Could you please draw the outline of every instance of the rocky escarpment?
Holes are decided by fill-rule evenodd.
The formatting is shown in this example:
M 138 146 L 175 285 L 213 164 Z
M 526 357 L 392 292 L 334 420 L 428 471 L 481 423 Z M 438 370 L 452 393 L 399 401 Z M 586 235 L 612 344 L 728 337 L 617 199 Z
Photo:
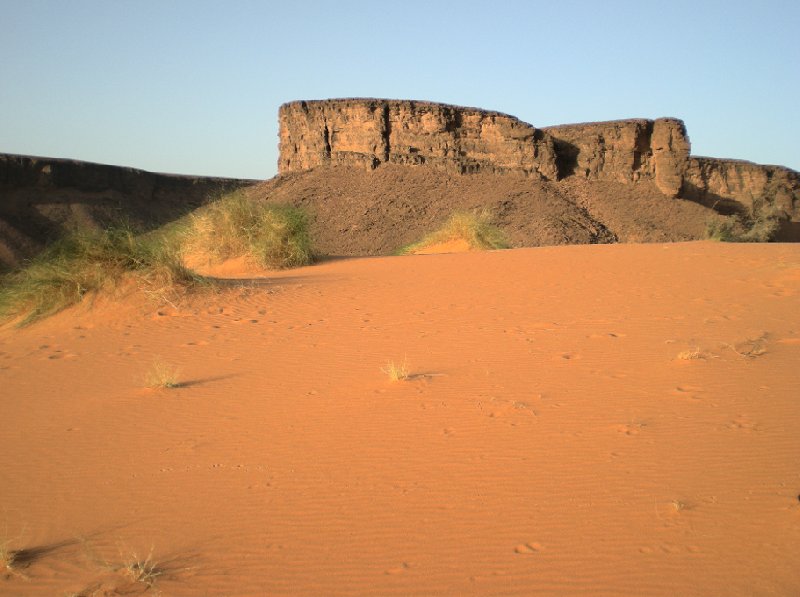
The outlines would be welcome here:
M 548 182 L 572 178 L 633 184 L 650 181 L 663 195 L 693 200 L 729 213 L 767 204 L 777 206 L 790 220 L 800 223 L 800 174 L 778 166 L 763 166 L 741 161 L 691 157 L 690 143 L 684 123 L 676 118 L 639 119 L 538 128 L 501 113 L 426 102 L 368 99 L 296 101 L 281 106 L 279 173 L 284 174 L 331 164 L 375 168 L 387 163 L 428 166 L 454 173 L 493 172 L 517 172 Z
M 735 212 L 742 209 L 749 210 L 757 209 L 765 203 L 786 214 L 793 214 L 796 222 L 800 204 L 800 173 L 782 166 L 760 165 L 745 161 L 702 157 L 691 157 L 684 175 L 682 195 L 723 211 Z
M 364 100 L 330 100 L 287 103 L 280 108 L 280 146 L 279 173 L 306 170 L 329 163 L 373 168 L 385 163 L 428 166 L 454 173 L 512 171 L 523 172 L 539 179 L 554 179 L 558 176 L 555 151 L 552 138 L 541 130 L 510 116 L 496 112 L 425 102 L 368 99 Z
M 216 192 L 252 184 L 250 180 L 184 176 L 153 173 L 131 168 L 97 164 L 71 160 L 0 154 L 0 266 L 14 266 L 37 251 L 43 242 L 74 226 L 95 226 L 124 221 L 138 228 L 156 227 L 196 208 Z
M 655 120 L 642 119 L 555 126 L 543 129 L 553 137 L 557 153 L 560 178 L 573 175 L 593 180 L 611 180 L 626 183 L 634 183 L 643 178 L 652 179 L 663 193 L 670 196 L 677 196 L 682 186 L 682 174 L 686 168 L 690 150 L 690 144 L 683 121 L 671 118 L 662 118 Z

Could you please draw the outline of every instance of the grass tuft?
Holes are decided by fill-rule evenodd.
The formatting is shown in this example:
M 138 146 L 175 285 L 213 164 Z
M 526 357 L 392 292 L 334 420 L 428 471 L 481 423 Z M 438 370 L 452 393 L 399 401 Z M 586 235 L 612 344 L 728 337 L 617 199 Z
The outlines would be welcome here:
M 10 548 L 11 540 L 7 539 L 0 539 L 0 569 L 10 573 L 16 572 L 14 568 L 16 556 L 16 551 Z
M 691 509 L 690 505 L 684 501 L 678 500 L 672 500 L 670 503 L 676 512 L 680 512 L 682 511 Z
M 146 558 L 139 558 L 135 552 L 131 556 L 125 560 L 121 569 L 124 573 L 134 581 L 152 587 L 155 583 L 159 576 L 163 575 L 164 571 L 153 559 L 153 550 L 152 548 Z
M 753 208 L 747 216 L 718 216 L 706 221 L 706 237 L 711 240 L 715 240 L 723 242 L 769 242 L 773 240 L 780 227 L 781 223 L 785 216 L 784 212 L 774 205 L 760 204 L 754 204 Z
M 706 354 L 698 348 L 693 348 L 691 349 L 685 350 L 679 353 L 676 357 L 680 360 L 697 360 L 706 358 Z
M 380 370 L 387 375 L 392 382 L 403 381 L 408 380 L 410 376 L 407 360 L 405 359 L 400 363 L 396 363 L 392 360 L 388 361 L 386 365 Z
M 155 233 L 139 238 L 128 228 L 116 228 L 105 230 L 83 230 L 72 232 L 54 242 L 24 268 L 5 275 L 0 282 L 0 320 L 19 318 L 18 326 L 24 326 L 78 303 L 89 294 L 104 290 L 113 290 L 122 280 L 133 279 L 138 287 L 149 295 L 168 301 L 173 300 L 185 290 L 201 283 L 203 279 L 184 267 L 180 260 L 175 239 L 168 235 Z
M 180 376 L 178 369 L 166 363 L 158 357 L 153 363 L 145 378 L 145 382 L 147 387 L 155 389 L 161 388 L 166 389 L 171 389 L 181 387 Z
M 271 204 L 250 198 L 242 191 L 237 191 L 205 206 L 192 215 L 183 250 L 187 253 L 198 253 L 210 256 L 219 261 L 237 257 L 246 256 L 257 265 L 268 268 L 288 268 L 306 265 L 312 262 L 314 257 L 308 230 L 308 218 L 304 212 L 292 206 Z
M 492 224 L 492 216 L 490 212 L 483 210 L 474 212 L 464 211 L 458 211 L 452 214 L 439 229 L 426 236 L 420 241 L 399 249 L 398 254 L 410 254 L 433 245 L 459 240 L 465 241 L 472 250 L 492 250 L 509 248 L 510 244 L 501 230 Z

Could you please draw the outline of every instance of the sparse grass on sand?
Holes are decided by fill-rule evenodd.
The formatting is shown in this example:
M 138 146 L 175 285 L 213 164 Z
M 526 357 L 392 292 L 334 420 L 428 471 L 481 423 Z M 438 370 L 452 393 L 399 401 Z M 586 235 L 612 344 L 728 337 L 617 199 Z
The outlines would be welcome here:
M 6 538 L 0 537 L 0 570 L 9 573 L 14 573 L 15 571 L 14 567 L 16 556 L 16 551 L 10 548 L 11 540 Z
M 696 360 L 705 359 L 707 355 L 702 351 L 698 348 L 694 348 L 681 351 L 676 357 L 680 360 Z
M 672 500 L 670 503 L 676 512 L 679 512 L 690 509 L 690 505 L 685 502 L 680 500 Z
M 200 209 L 191 216 L 183 247 L 184 253 L 206 255 L 220 261 L 232 258 L 246 256 L 256 265 L 268 268 L 288 268 L 310 264 L 314 258 L 308 228 L 308 218 L 304 212 L 292 206 L 270 204 L 263 201 L 249 198 L 244 192 L 238 191 L 223 196 Z
M 149 553 L 145 558 L 138 557 L 136 553 L 132 553 L 130 557 L 126 558 L 120 570 L 135 582 L 144 584 L 151 588 L 164 571 L 153 558 L 153 551 L 152 547 Z
M 181 387 L 180 378 L 180 374 L 178 369 L 168 364 L 159 358 L 156 358 L 150 368 L 145 377 L 145 383 L 147 387 L 155 389 L 169 389 Z
M 408 380 L 410 376 L 407 360 L 404 358 L 403 362 L 397 363 L 392 360 L 388 361 L 386 365 L 380 370 L 387 375 L 392 382 L 403 381 Z
M 427 247 L 453 241 L 462 240 L 473 250 L 492 250 L 509 248 L 510 244 L 501 230 L 492 224 L 492 215 L 487 210 L 473 212 L 467 211 L 455 211 L 440 228 L 426 236 L 420 241 L 399 249 L 398 254 L 412 254 Z
M 103 230 L 81 230 L 70 233 L 54 242 L 22 269 L 7 274 L 0 282 L 0 320 L 19 318 L 18 325 L 23 326 L 58 312 L 79 302 L 88 294 L 104 290 L 112 290 L 125 280 L 131 280 L 145 293 L 167 302 L 177 299 L 185 290 L 203 283 L 203 279 L 182 265 L 174 236 L 164 233 L 154 233 L 144 236 L 137 236 L 127 227 Z
M 716 216 L 706 222 L 706 235 L 708 239 L 726 242 L 768 242 L 772 240 L 780 227 L 780 223 L 784 216 L 783 211 L 773 205 L 761 204 L 754 204 L 753 208 L 747 216 Z

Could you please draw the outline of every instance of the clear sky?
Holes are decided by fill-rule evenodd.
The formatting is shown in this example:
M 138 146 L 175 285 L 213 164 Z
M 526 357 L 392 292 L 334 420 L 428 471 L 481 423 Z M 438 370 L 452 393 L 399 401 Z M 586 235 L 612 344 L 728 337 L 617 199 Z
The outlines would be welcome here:
M 536 126 L 637 117 L 677 116 L 686 122 L 694 154 L 781 164 L 800 170 L 800 0 L 785 0 L 491 1 L 337 1 L 71 0 L 0 0 L 0 152 L 80 159 L 165 172 L 267 179 L 277 172 L 277 110 L 284 101 L 341 97 L 378 97 L 439 101 L 506 112 Z

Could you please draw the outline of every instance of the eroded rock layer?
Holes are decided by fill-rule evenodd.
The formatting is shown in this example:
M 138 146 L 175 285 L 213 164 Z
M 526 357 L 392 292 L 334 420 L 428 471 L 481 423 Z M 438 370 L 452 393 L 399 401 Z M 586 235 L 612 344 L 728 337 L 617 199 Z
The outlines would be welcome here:
M 532 175 L 539 179 L 554 180 L 558 174 L 553 139 L 541 130 L 510 116 L 500 113 L 426 102 L 381 100 L 330 100 L 288 103 L 280 108 L 280 173 L 305 170 L 329 163 L 360 166 L 374 168 L 383 163 L 426 165 L 456 173 L 511 170 Z
M 345 99 L 289 102 L 280 108 L 280 174 L 307 170 L 326 165 L 346 165 L 373 169 L 385 163 L 430 166 L 458 174 L 478 172 L 516 172 L 551 182 L 573 177 L 595 181 L 609 181 L 633 184 L 649 180 L 667 197 L 682 197 L 713 205 L 728 202 L 730 211 L 744 211 L 766 204 L 782 209 L 787 219 L 800 222 L 800 173 L 780 166 L 763 166 L 742 161 L 692 157 L 685 123 L 676 118 L 638 119 L 537 128 L 508 115 L 490 111 L 426 102 L 374 99 Z
M 778 210 L 793 216 L 793 220 L 800 222 L 800 173 L 782 166 L 760 165 L 745 161 L 702 157 L 691 157 L 684 175 L 682 194 L 687 197 L 724 210 L 726 206 L 732 211 L 742 208 L 749 210 L 757 208 L 766 203 Z
M 677 196 L 682 186 L 682 173 L 686 168 L 690 150 L 690 144 L 683 121 L 671 118 L 661 118 L 656 120 L 641 119 L 557 126 L 543 129 L 554 138 L 561 178 L 572 175 L 594 180 L 609 180 L 627 183 L 636 182 L 643 178 L 652 179 L 663 193 L 670 196 Z

